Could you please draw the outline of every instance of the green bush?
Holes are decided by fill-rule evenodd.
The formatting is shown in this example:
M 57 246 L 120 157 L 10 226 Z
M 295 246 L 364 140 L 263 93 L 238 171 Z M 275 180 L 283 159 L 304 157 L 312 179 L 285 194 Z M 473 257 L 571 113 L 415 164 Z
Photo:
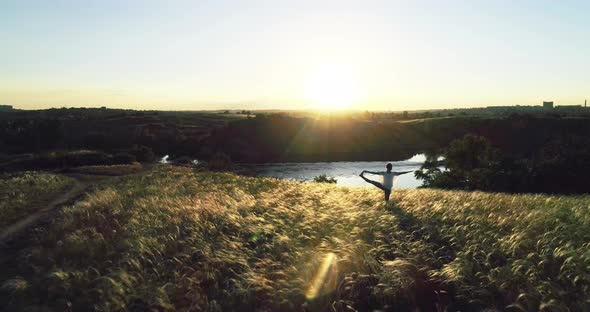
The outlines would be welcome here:
M 141 145 L 137 145 L 132 149 L 131 153 L 135 155 L 136 160 L 140 162 L 150 162 L 154 161 L 155 157 L 155 155 L 151 148 L 146 146 Z
M 228 170 L 232 165 L 232 163 L 230 157 L 220 151 L 212 156 L 207 164 L 207 168 L 210 170 L 215 171 L 221 171 Z
M 337 181 L 336 179 L 332 177 L 328 177 L 324 174 L 323 174 L 313 178 L 313 182 L 320 183 L 329 183 L 333 184 L 337 183 Z

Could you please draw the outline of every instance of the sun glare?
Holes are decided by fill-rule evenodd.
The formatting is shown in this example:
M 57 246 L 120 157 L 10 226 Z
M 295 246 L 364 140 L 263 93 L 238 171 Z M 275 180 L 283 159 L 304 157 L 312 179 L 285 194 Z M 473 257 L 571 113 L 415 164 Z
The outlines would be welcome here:
M 361 89 L 357 74 L 351 69 L 343 65 L 324 65 L 319 67 L 314 71 L 310 75 L 306 82 L 305 91 L 305 97 L 308 103 L 320 110 L 342 110 L 350 108 L 361 100 Z
M 317 297 L 323 293 L 327 293 L 333 290 L 336 285 L 335 281 L 337 270 L 336 265 L 337 261 L 335 253 L 329 252 L 325 256 L 313 278 L 305 294 L 307 299 L 313 299 Z

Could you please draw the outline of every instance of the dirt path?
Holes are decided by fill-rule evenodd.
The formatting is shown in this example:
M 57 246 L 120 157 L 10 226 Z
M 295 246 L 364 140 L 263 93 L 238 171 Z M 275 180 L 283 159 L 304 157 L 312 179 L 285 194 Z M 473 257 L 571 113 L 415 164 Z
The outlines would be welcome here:
M 12 239 L 29 227 L 37 223 L 45 217 L 49 216 L 54 209 L 64 204 L 81 195 L 84 191 L 91 183 L 90 181 L 81 181 L 78 179 L 74 178 L 74 184 L 69 191 L 60 195 L 47 204 L 46 207 L 36 211 L 28 216 L 9 226 L 0 233 L 0 245 Z
M 113 179 L 120 176 L 114 176 L 71 174 L 65 174 L 74 180 L 74 184 L 69 191 L 60 195 L 47 204 L 44 208 L 38 210 L 26 217 L 9 226 L 0 233 L 0 246 L 1 246 L 14 239 L 31 227 L 34 226 L 44 219 L 50 218 L 56 209 L 64 205 L 72 203 L 85 193 L 85 192 L 89 187 L 107 179 Z M 130 174 L 125 176 L 138 175 L 150 170 L 155 166 L 151 164 L 144 164 L 142 170 L 136 173 Z

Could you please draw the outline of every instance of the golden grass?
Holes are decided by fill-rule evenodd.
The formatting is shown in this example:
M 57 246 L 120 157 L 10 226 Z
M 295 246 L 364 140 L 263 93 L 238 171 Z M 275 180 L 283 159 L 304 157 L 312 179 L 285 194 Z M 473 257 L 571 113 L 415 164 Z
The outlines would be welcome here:
M 116 184 L 91 194 L 84 200 L 64 210 L 39 241 L 20 253 L 26 256 L 18 274 L 4 282 L 3 295 L 15 309 L 46 307 L 55 310 L 146 310 L 294 310 L 341 311 L 438 309 L 443 310 L 519 309 L 524 311 L 564 309 L 585 310 L 589 309 L 590 221 L 588 197 L 566 197 L 456 192 L 429 190 L 395 191 L 391 197 L 398 205 L 385 206 L 377 189 L 340 187 L 327 184 L 305 183 L 265 178 L 248 178 L 229 174 L 196 173 L 187 168 L 161 167 L 150 174 L 124 178 Z
M 15 174 L 0 175 L 0 230 L 25 217 L 36 210 L 43 208 L 53 199 L 73 185 L 73 180 L 67 176 L 38 172 L 24 172 Z

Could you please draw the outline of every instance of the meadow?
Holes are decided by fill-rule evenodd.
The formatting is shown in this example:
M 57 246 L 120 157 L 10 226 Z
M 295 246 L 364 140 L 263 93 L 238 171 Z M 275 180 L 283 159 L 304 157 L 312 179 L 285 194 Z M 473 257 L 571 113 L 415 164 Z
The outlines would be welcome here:
M 34 172 L 23 172 L 15 174 L 6 174 L 0 175 L 0 229 L 3 229 L 9 225 L 46 206 L 49 202 L 72 186 L 74 182 L 71 178 L 61 175 L 48 173 Z
M 590 197 L 502 194 L 421 189 L 393 191 L 391 204 L 385 205 L 377 188 L 347 188 L 325 183 L 307 183 L 265 178 L 243 177 L 227 173 L 199 173 L 188 168 L 161 166 L 147 173 L 121 178 L 89 194 L 76 204 L 63 208 L 52 223 L 31 233 L 30 240 L 11 251 L 15 254 L 0 264 L 0 301 L 7 310 L 56 311 L 186 310 L 203 311 L 249 310 L 274 311 L 409 311 L 501 310 L 518 311 L 590 311 Z

